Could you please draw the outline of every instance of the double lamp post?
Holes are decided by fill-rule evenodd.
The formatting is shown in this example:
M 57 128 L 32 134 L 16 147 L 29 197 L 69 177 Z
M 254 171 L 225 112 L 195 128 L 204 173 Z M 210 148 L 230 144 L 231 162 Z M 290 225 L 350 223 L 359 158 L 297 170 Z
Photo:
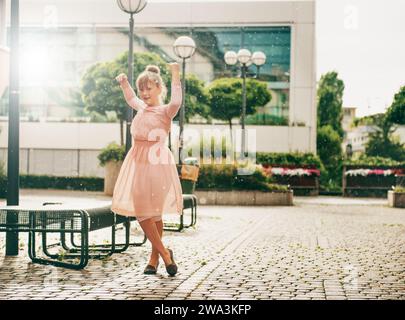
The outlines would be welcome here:
M 263 52 L 259 51 L 254 52 L 253 54 L 247 49 L 242 48 L 237 53 L 234 51 L 227 51 L 224 56 L 224 59 L 227 65 L 236 65 L 239 61 L 239 65 L 241 69 L 242 85 L 242 109 L 241 116 L 242 138 L 242 145 L 241 149 L 242 155 L 244 158 L 246 149 L 245 146 L 245 127 L 246 105 L 246 75 L 248 67 L 253 63 L 257 68 L 257 72 L 256 77 L 260 76 L 259 75 L 260 67 L 265 64 L 266 60 L 266 56 Z

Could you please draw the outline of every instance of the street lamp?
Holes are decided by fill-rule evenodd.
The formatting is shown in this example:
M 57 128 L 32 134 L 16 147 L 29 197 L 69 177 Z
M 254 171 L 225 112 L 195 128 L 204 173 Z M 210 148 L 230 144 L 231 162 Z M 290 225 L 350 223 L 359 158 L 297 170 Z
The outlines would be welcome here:
M 181 158 L 183 147 L 183 134 L 185 118 L 185 85 L 186 87 L 185 79 L 185 75 L 186 59 L 192 57 L 195 52 L 196 47 L 195 43 L 193 39 L 187 36 L 179 36 L 175 41 L 173 45 L 173 49 L 176 56 L 182 59 L 182 103 L 180 111 L 180 119 L 179 124 L 180 128 L 179 139 L 179 164 L 182 165 L 182 158 Z
M 253 62 L 257 67 L 257 75 L 259 72 L 259 68 L 266 62 L 266 57 L 264 53 L 259 51 L 252 54 L 248 49 L 241 48 L 237 53 L 234 51 L 227 51 L 224 56 L 225 63 L 232 66 L 235 65 L 239 62 L 241 67 L 242 85 L 242 113 L 241 117 L 242 137 L 242 151 L 243 157 L 245 154 L 245 127 L 246 105 L 246 75 L 247 69 Z
M 130 14 L 129 25 L 130 30 L 129 35 L 129 42 L 128 65 L 128 81 L 132 87 L 133 85 L 133 37 L 134 21 L 133 16 L 141 11 L 145 8 L 147 4 L 147 0 L 117 0 L 117 3 L 120 9 L 125 12 Z M 131 144 L 131 137 L 130 128 L 134 114 L 133 108 L 127 107 L 127 118 L 126 125 L 127 123 L 126 132 L 126 154 L 130 148 Z
M 257 72 L 256 76 L 257 78 L 259 77 L 260 67 L 265 64 L 266 60 L 266 56 L 263 52 L 259 51 L 257 51 L 253 53 L 252 56 L 251 61 L 252 59 L 253 64 L 255 64 L 257 68 Z
M 245 154 L 245 127 L 246 105 L 246 79 L 247 63 L 251 62 L 251 53 L 249 50 L 245 49 L 240 49 L 238 52 L 237 57 L 242 67 L 242 90 L 243 94 L 242 111 L 242 151 L 243 157 Z
M 9 102 L 8 149 L 7 178 L 7 206 L 19 205 L 19 185 L 20 181 L 19 176 L 19 128 L 20 124 L 19 120 L 20 96 L 19 67 L 19 30 L 20 26 L 19 17 L 19 0 L 11 1 L 10 37 L 9 86 Z M 18 232 L 9 230 L 6 234 L 6 256 L 18 256 Z M 18 224 L 18 213 L 7 213 L 7 224 Z

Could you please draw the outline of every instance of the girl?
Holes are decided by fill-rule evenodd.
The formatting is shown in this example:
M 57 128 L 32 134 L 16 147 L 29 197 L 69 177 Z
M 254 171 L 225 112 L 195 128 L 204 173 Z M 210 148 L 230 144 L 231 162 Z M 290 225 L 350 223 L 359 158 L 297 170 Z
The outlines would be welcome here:
M 169 63 L 172 77 L 171 88 L 171 101 L 167 104 L 162 104 L 166 94 L 166 88 L 162 80 L 159 67 L 150 64 L 137 78 L 136 85 L 140 99 L 135 93 L 129 83 L 125 74 L 120 74 L 115 78 L 120 84 L 127 104 L 138 111 L 131 124 L 132 146 L 125 157 L 114 188 L 111 211 L 126 216 L 135 216 L 152 246 L 150 259 L 144 271 L 145 274 L 156 274 L 160 255 L 164 261 L 168 275 L 173 276 L 177 273 L 177 266 L 173 258 L 173 251 L 165 247 L 161 241 L 163 229 L 162 212 L 182 214 L 183 204 L 181 186 L 173 154 L 165 143 L 167 137 L 170 131 L 171 122 L 181 106 L 182 94 L 178 63 Z

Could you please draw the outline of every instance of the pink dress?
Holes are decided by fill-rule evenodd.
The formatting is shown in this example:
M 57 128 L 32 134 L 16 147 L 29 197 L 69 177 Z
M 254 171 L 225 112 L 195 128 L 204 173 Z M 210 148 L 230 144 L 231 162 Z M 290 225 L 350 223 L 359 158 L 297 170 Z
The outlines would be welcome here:
M 128 104 L 138 111 L 131 124 L 132 145 L 124 160 L 115 185 L 113 193 L 111 210 L 117 214 L 127 216 L 134 216 L 140 221 L 150 218 L 160 220 L 163 214 L 182 214 L 183 204 L 182 191 L 174 157 L 171 151 L 165 144 L 170 130 L 171 122 L 181 106 L 182 97 L 181 84 L 172 84 L 171 100 L 168 104 L 156 106 L 148 106 L 135 95 Z

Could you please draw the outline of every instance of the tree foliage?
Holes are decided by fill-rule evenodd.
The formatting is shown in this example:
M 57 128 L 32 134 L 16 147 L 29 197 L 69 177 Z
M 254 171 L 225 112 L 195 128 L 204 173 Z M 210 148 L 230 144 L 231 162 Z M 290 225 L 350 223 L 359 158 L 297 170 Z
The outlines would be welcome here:
M 395 94 L 393 103 L 392 104 L 387 111 L 387 121 L 391 123 L 396 124 L 405 125 L 405 86 L 403 86 L 397 94 Z
M 187 123 L 193 116 L 198 115 L 206 119 L 210 118 L 209 100 L 209 94 L 204 82 L 195 75 L 191 74 L 187 74 L 185 79 L 186 83 L 186 87 L 185 112 L 185 118 Z M 178 113 L 174 119 L 178 119 L 180 113 Z
M 209 85 L 208 90 L 210 97 L 210 113 L 213 118 L 228 121 L 231 128 L 232 124 L 232 119 L 241 116 L 242 102 L 242 79 L 236 78 L 220 78 L 215 80 Z M 246 99 L 246 115 L 252 114 L 256 112 L 257 108 L 265 105 L 272 99 L 271 94 L 267 87 L 267 83 L 252 79 L 246 79 L 246 90 L 247 94 Z
M 405 149 L 404 145 L 399 140 L 399 138 L 394 136 L 395 126 L 388 119 L 389 114 L 380 114 L 379 116 L 374 118 L 376 131 L 370 134 L 369 139 L 366 145 L 366 149 L 365 154 L 369 157 L 374 157 L 378 156 L 386 158 L 390 158 L 397 161 L 405 161 Z
M 317 136 L 317 148 L 319 157 L 324 165 L 327 172 L 327 176 L 331 179 L 340 179 L 340 169 L 342 165 L 343 159 L 341 144 L 341 139 L 339 135 L 333 128 L 331 125 L 327 125 L 318 129 Z
M 344 134 L 341 123 L 343 115 L 342 107 L 343 101 L 343 93 L 345 87 L 343 81 L 338 78 L 338 73 L 334 71 L 326 73 L 322 76 L 319 83 L 318 92 L 318 128 L 327 125 L 331 125 L 332 127 L 339 135 L 342 139 Z

